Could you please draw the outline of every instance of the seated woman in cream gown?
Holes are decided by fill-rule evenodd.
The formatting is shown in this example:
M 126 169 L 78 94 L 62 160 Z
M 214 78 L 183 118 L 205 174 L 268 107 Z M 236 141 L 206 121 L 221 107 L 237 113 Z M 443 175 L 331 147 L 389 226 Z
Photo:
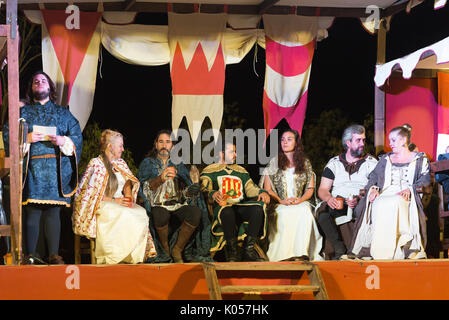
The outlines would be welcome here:
M 314 195 L 315 181 L 314 174 L 309 160 L 305 158 L 299 134 L 296 130 L 290 130 L 283 133 L 280 144 L 278 156 L 273 158 L 263 173 L 260 184 L 278 204 L 275 209 L 277 219 L 275 231 L 270 233 L 267 255 L 270 261 L 295 260 L 324 260 L 319 254 L 322 247 L 322 237 L 319 233 L 309 200 Z
M 356 209 L 362 211 L 358 216 L 356 223 L 352 247 L 352 252 L 360 257 L 367 257 L 377 259 L 413 259 L 426 258 L 425 248 L 426 242 L 426 229 L 425 216 L 420 196 L 417 191 L 418 187 L 424 187 L 430 184 L 429 162 L 425 154 L 421 152 L 413 152 L 408 149 L 410 142 L 411 128 L 408 124 L 392 129 L 389 134 L 389 141 L 392 151 L 381 157 L 377 165 L 370 175 L 367 187 L 368 192 L 366 197 Z
M 98 264 L 135 263 L 143 263 L 147 258 L 157 255 L 149 228 L 149 219 L 144 208 L 135 203 L 140 184 L 138 180 L 129 169 L 126 163 L 121 157 L 123 150 L 123 139 L 120 133 L 110 130 L 104 130 L 100 142 L 101 155 L 91 160 L 88 165 L 75 195 L 74 208 L 72 219 L 74 233 L 96 239 L 95 256 Z

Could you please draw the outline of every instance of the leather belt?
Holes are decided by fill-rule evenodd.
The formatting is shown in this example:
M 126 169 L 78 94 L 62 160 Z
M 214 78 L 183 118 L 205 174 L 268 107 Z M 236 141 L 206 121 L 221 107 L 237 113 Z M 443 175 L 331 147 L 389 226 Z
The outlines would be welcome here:
M 156 203 L 154 204 L 157 206 L 170 206 L 175 205 L 179 203 L 181 203 L 176 200 L 168 200 L 170 201 L 166 201 L 161 203 L 162 202 Z
M 56 155 L 54 154 L 46 154 L 42 155 L 39 155 L 31 156 L 31 159 L 41 159 L 56 158 Z

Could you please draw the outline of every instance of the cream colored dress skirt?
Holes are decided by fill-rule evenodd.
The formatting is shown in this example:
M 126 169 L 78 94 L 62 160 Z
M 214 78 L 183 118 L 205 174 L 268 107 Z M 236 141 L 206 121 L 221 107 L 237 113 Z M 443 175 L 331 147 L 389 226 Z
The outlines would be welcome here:
M 96 243 L 95 254 L 98 264 L 106 264 L 129 263 L 133 264 L 143 262 L 145 257 L 145 251 L 147 247 L 148 238 L 152 236 L 149 233 L 149 219 L 145 209 L 137 204 L 132 208 L 119 205 L 114 202 L 102 201 L 99 208 L 96 213 L 97 227 Z
M 322 237 L 319 232 L 312 211 L 310 203 L 306 201 L 296 205 L 287 206 L 283 205 L 278 205 L 276 209 L 278 215 L 277 222 L 277 231 L 269 245 L 267 255 L 270 261 L 280 261 L 295 257 L 308 256 L 310 260 L 324 260 L 319 254 L 322 247 Z
M 398 194 L 401 188 L 397 185 L 390 185 L 376 198 L 372 205 L 372 223 L 371 256 L 375 259 L 399 259 L 425 257 L 425 252 L 420 240 L 416 246 L 411 245 L 420 238 L 416 232 L 416 228 L 412 227 L 413 221 L 411 214 L 417 214 L 416 209 L 412 206 L 416 206 L 413 197 L 410 202 L 405 200 Z M 415 251 L 409 256 L 404 249 L 407 247 Z

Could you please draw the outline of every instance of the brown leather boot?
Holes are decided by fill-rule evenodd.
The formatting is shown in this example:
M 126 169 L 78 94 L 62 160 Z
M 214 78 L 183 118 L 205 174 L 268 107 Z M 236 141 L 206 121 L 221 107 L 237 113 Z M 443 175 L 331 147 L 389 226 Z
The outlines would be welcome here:
M 65 264 L 65 263 L 62 258 L 62 257 L 56 254 L 54 254 L 49 257 L 49 263 L 52 264 Z
M 159 240 L 162 246 L 164 251 L 169 255 L 170 249 L 169 250 L 168 237 L 168 223 L 167 225 L 160 227 L 155 227 L 159 237 Z
M 179 232 L 177 241 L 175 245 L 172 250 L 171 255 L 174 260 L 175 263 L 183 263 L 182 256 L 182 252 L 185 246 L 189 240 L 196 228 L 196 226 L 194 226 L 185 221 L 184 221 Z

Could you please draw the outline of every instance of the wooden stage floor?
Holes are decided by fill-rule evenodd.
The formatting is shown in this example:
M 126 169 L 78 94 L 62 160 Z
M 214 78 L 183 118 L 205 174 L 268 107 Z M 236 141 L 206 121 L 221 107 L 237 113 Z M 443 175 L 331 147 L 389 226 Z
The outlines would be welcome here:
M 9 266 L 0 266 L 0 300 L 170 300 L 208 300 L 209 296 L 203 268 L 200 263 L 180 264 L 97 265 L 82 264 L 78 265 Z M 316 262 L 320 268 L 330 300 L 449 300 L 449 259 L 429 260 L 373 261 L 328 261 Z M 300 272 L 290 271 L 281 274 L 272 272 L 258 274 L 254 279 L 252 274 L 227 271 L 219 275 L 221 285 L 251 284 L 270 285 L 309 284 L 307 275 Z M 271 300 L 286 299 L 314 299 L 310 293 L 286 293 L 257 295 L 231 294 L 223 295 L 223 299 L 267 299 Z M 279 262 L 275 264 L 288 264 L 301 262 Z M 261 262 L 268 265 L 273 262 Z

